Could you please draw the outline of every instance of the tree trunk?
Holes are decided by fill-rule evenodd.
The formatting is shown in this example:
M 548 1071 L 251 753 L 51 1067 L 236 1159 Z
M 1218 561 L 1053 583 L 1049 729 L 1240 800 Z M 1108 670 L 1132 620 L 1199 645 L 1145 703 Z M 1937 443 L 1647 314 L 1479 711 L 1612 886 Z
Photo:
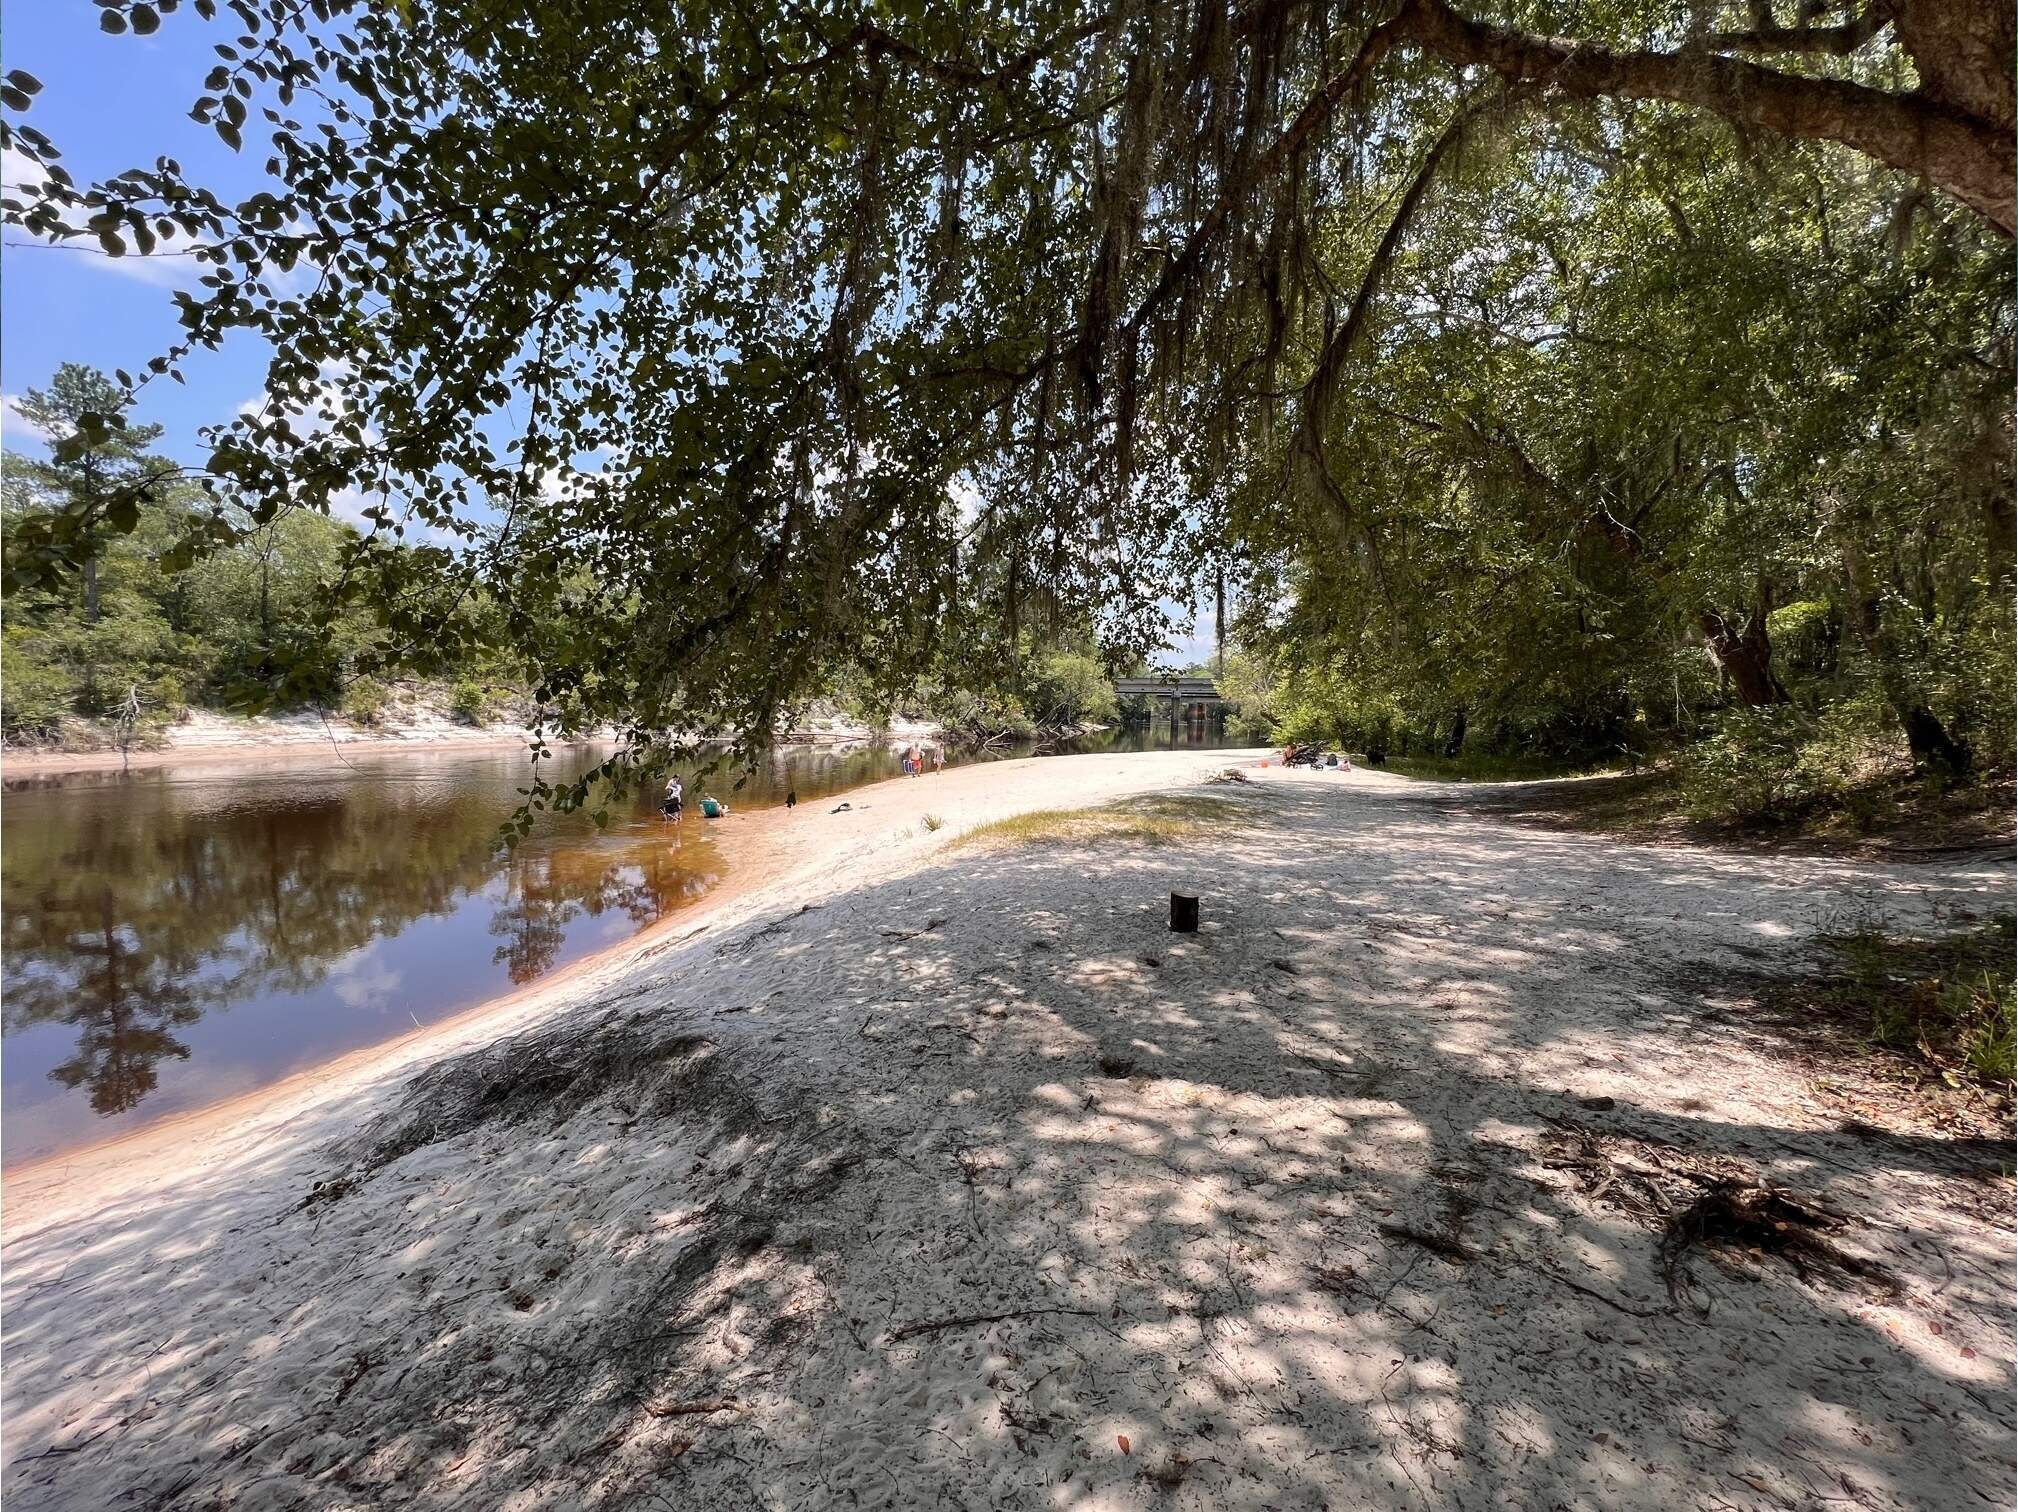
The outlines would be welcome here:
M 1215 590 L 1216 677 L 1223 679 L 1225 675 L 1225 576 L 1223 566 L 1216 574 Z
M 1447 740 L 1444 753 L 1447 758 L 1455 758 L 1461 754 L 1467 732 L 1468 722 L 1467 709 L 1463 706 L 1459 706 L 1454 717 L 1451 731 Z
M 1960 474 L 1960 486 L 1974 496 L 1983 531 L 1990 582 L 2005 591 L 2014 573 L 2014 547 L 2018 547 L 2018 512 L 2014 512 L 2014 418 L 2010 401 L 2012 361 L 2009 340 L 1999 342 L 1993 354 L 1997 379 L 1983 387 L 1973 434 L 1965 446 Z
M 2014 513 L 2013 495 L 2005 489 L 1992 488 L 1984 491 L 1981 512 L 1986 545 L 1986 558 L 1991 582 L 2006 590 L 2013 577 L 2014 561 L 2014 532 L 2018 532 L 2018 513 Z
M 1783 72 L 1711 49 L 1799 53 L 1820 50 L 1789 32 L 1714 37 L 1670 51 L 1620 51 L 1580 39 L 1558 38 L 1475 21 L 1439 0 L 1406 0 L 1385 29 L 1394 42 L 1413 44 L 1455 65 L 1485 67 L 1510 82 L 1532 83 L 1572 99 L 1660 99 L 1705 109 L 1736 124 L 1763 128 L 1796 138 L 1837 142 L 1928 181 L 1974 209 L 2008 237 L 2018 223 L 2018 153 L 2014 153 L 2010 110 L 2012 7 L 2009 0 L 1970 5 L 1948 0 L 1904 0 L 1898 7 L 1900 46 L 1914 61 L 1922 88 L 1897 93 L 1840 80 Z
M 1065 561 L 1062 528 L 1054 516 L 1052 552 L 1047 613 L 1047 650 L 1055 648 L 1060 640 L 1061 628 L 1062 594 L 1060 585 L 1063 581 Z
M 1850 522 L 1841 520 L 1838 525 L 1840 550 L 1851 599 L 1849 621 L 1875 666 L 1880 687 L 1899 720 L 1915 767 L 1950 780 L 1965 776 L 1973 767 L 1973 755 L 1965 744 L 1958 742 L 1900 671 L 1898 649 L 1873 581 L 1869 564 Z
M 82 576 L 84 595 L 83 610 L 86 623 L 95 624 L 100 620 L 100 602 L 97 560 L 95 556 L 86 557 L 82 565 Z
M 1966 776 L 1973 766 L 1973 756 L 1969 749 L 1951 736 L 1939 718 L 1922 702 L 1894 698 L 1915 766 L 1950 780 Z
M 270 569 L 272 544 L 270 536 L 267 545 L 261 556 L 259 610 L 261 627 L 262 647 L 270 661 L 273 643 L 270 583 Z
M 1010 664 L 1012 683 L 1020 692 L 1021 681 L 1020 626 L 1019 622 L 1020 596 L 1020 559 L 1012 552 L 1007 565 L 1005 592 Z
M 2018 11 L 2006 0 L 1960 0 L 1888 0 L 1901 46 L 1914 61 L 1923 95 L 1959 112 L 2001 126 L 2008 135 L 2018 120 L 2018 77 L 2014 77 L 2013 54 L 2018 42 Z
M 1771 596 L 1762 590 L 1758 607 L 1748 618 L 1741 629 L 1735 629 L 1724 615 L 1705 608 L 1698 614 L 1698 624 L 1714 657 L 1745 705 L 1755 707 L 1787 704 L 1792 701 L 1771 666 L 1771 649 L 1767 628 Z

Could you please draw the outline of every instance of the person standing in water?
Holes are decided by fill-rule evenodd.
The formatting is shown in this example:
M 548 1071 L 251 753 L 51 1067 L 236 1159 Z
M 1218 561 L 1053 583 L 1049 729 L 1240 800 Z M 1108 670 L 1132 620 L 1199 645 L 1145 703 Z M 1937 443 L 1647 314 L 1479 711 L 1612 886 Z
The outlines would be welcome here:
M 661 806 L 662 817 L 677 822 L 681 820 L 683 813 L 683 786 L 678 775 L 674 773 L 668 777 Z

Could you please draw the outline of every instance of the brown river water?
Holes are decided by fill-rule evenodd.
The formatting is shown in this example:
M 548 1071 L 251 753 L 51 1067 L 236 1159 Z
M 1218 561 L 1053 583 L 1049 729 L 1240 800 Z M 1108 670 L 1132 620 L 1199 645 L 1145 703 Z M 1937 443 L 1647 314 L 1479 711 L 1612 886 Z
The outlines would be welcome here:
M 0 1155 L 12 1167 L 226 1098 L 465 1010 L 617 943 L 703 896 L 735 866 L 733 832 L 715 831 L 693 811 L 680 827 L 660 823 L 652 792 L 613 801 L 602 832 L 584 815 L 545 815 L 516 851 L 499 844 L 499 825 L 517 807 L 528 770 L 523 751 L 495 749 L 350 756 L 6 779 L 0 819 Z M 806 802 L 898 773 L 895 748 L 793 748 L 773 753 L 732 792 L 733 774 L 707 780 L 739 809 L 781 804 L 789 787 Z M 1171 729 L 1103 734 L 1070 750 L 1168 747 Z M 548 776 L 566 778 L 595 763 L 601 752 L 563 751 Z M 1222 745 L 1207 729 L 1178 729 L 1178 745 Z

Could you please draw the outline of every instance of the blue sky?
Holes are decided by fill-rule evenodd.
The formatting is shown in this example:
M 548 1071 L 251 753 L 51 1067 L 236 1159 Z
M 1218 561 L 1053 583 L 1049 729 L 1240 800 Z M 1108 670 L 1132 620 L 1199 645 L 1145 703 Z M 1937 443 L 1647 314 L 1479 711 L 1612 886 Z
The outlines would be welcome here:
M 166 155 L 229 202 L 256 191 L 264 177 L 262 135 L 249 127 L 245 152 L 235 154 L 187 114 L 216 58 L 212 49 L 239 29 L 225 11 L 220 23 L 205 23 L 184 4 L 151 37 L 105 35 L 91 0 L 0 0 L 0 69 L 25 69 L 44 86 L 26 120 L 55 141 L 73 178 L 85 183 Z M 202 268 L 187 256 L 108 258 L 94 248 L 41 246 L 10 227 L 0 242 L 0 395 L 43 385 L 64 360 L 136 372 L 180 334 L 171 296 L 178 284 L 193 286 Z M 263 392 L 264 349 L 247 336 L 217 352 L 197 352 L 184 365 L 187 385 L 157 378 L 144 389 L 133 418 L 165 426 L 159 450 L 187 463 L 201 461 L 198 427 L 226 419 Z M 0 407 L 0 443 L 10 450 L 41 450 L 12 411 Z M 1196 632 L 1170 653 L 1177 664 L 1210 654 L 1209 605 Z M 21 175 L 22 161 L 9 153 L 0 176 L 13 185 Z
M 25 119 L 55 141 L 72 176 L 85 182 L 168 155 L 232 200 L 256 187 L 264 159 L 257 134 L 249 131 L 246 153 L 234 154 L 187 114 L 215 57 L 212 46 L 229 39 L 236 26 L 204 23 L 184 5 L 149 38 L 101 33 L 91 0 L 0 0 L 0 68 L 26 70 L 44 85 Z M 0 243 L 0 391 L 10 395 L 45 384 L 59 363 L 69 360 L 135 372 L 180 333 L 170 297 L 177 283 L 194 284 L 202 269 L 188 256 L 110 259 L 95 250 L 42 248 L 9 227 Z M 264 365 L 259 345 L 247 339 L 218 353 L 199 353 L 187 364 L 187 386 L 158 378 L 144 391 L 134 416 L 166 426 L 161 450 L 184 460 L 198 460 L 197 427 L 228 416 L 262 390 Z M 36 449 L 10 411 L 0 419 L 8 449 Z M 21 163 L 10 153 L 0 177 L 15 182 Z

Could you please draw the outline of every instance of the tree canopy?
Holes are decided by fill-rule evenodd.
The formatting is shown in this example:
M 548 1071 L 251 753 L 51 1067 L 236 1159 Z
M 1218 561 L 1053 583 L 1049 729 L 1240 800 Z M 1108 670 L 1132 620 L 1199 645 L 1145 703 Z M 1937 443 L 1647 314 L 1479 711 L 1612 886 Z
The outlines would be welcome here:
M 1649 701 L 1683 640 L 1708 646 L 1745 705 L 1781 703 L 1767 626 L 1776 605 L 1820 595 L 1847 614 L 1916 750 L 1957 752 L 1964 702 L 1933 646 L 2008 645 L 2013 10 L 2008 0 L 1551 5 L 1283 0 L 713 5 L 672 0 L 188 0 L 221 38 L 196 114 L 233 147 L 265 154 L 271 188 L 227 204 L 166 159 L 81 186 L 31 120 L 37 79 L 8 76 L 6 142 L 42 169 L 5 214 L 34 235 L 94 237 L 115 256 L 196 245 L 207 275 L 180 303 L 186 338 L 130 380 L 138 388 L 242 330 L 270 343 L 269 403 L 212 431 L 205 482 L 256 527 L 351 490 L 375 527 L 350 545 L 333 593 L 379 617 L 387 657 L 455 659 L 490 636 L 534 667 L 539 701 L 633 731 L 769 730 L 781 710 L 843 660 L 895 688 L 1040 593 L 1086 618 L 1116 655 L 1154 643 L 1161 601 L 1230 575 L 1252 635 L 1434 707 L 1574 719 Z M 58 513 L 40 557 L 9 559 L 14 584 L 85 558 L 105 508 Z M 151 33 L 177 4 L 100 3 L 106 30 Z M 464 544 L 398 549 L 417 527 Z

